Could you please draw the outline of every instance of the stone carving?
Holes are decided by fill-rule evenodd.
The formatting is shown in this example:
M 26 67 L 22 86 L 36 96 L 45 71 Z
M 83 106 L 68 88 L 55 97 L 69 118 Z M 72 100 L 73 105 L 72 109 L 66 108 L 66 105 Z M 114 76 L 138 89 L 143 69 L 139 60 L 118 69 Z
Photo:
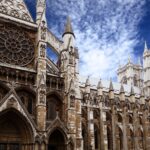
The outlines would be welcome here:
M 70 56 L 69 61 L 70 64 L 73 64 L 74 58 L 74 53 L 72 45 L 70 48 L 69 55 Z
M 42 21 L 41 32 L 41 39 L 44 40 L 46 39 L 46 31 L 47 29 L 45 23 L 46 25 L 45 21 Z
M 26 21 L 33 22 L 33 21 L 23 1 L 21 0 L 14 0 L 16 1 L 12 0 L 0 0 L 0 13 L 6 14 L 16 18 L 22 19 Z
M 80 148 L 81 146 L 81 140 L 79 138 L 77 141 L 77 147 Z
M 0 6 L 0 12 L 5 14 L 6 12 L 7 14 L 7 11 L 6 7 L 2 6 Z
M 17 106 L 16 100 L 12 97 L 8 100 L 7 105 L 8 108 L 12 107 L 16 108 Z
M 41 44 L 40 49 L 40 57 L 45 58 L 46 45 L 45 44 Z
M 72 95 L 70 97 L 70 107 L 75 107 L 75 97 L 76 96 Z
M 37 142 L 41 144 L 44 142 L 45 144 L 46 142 L 46 136 L 44 134 L 40 133 L 38 134 L 40 135 L 36 135 L 35 140 Z
M 28 64 L 33 60 L 34 54 L 34 46 L 31 39 L 29 38 L 25 32 L 24 32 L 19 28 L 13 27 L 8 25 L 0 24 L 0 62 L 7 63 L 15 65 L 24 66 Z
M 46 99 L 45 94 L 46 96 L 46 92 L 45 89 L 41 89 L 40 92 L 40 103 L 45 104 L 46 100 L 44 99 Z
M 90 99 L 90 94 L 83 93 L 83 96 L 82 103 L 87 104 Z

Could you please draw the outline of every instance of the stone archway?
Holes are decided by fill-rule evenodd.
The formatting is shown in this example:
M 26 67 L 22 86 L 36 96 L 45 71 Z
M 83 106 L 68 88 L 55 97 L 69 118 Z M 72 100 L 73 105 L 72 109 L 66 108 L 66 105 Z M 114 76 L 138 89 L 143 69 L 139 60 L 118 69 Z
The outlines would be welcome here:
M 33 149 L 33 139 L 32 135 L 33 135 L 31 127 L 29 125 L 24 117 L 17 111 L 13 109 L 12 109 L 5 111 L 0 114 L 0 150 L 29 150 Z
M 48 150 L 66 150 L 66 140 L 64 134 L 59 130 L 57 129 L 53 131 L 50 135 L 48 145 Z

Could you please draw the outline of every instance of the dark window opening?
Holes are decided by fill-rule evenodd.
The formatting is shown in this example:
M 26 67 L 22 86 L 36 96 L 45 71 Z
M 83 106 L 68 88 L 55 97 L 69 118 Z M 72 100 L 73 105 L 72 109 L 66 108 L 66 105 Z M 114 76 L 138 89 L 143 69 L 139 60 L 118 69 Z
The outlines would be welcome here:
M 47 120 L 52 121 L 50 120 L 54 120 L 57 116 L 58 115 L 61 119 L 62 113 L 62 104 L 60 100 L 57 96 L 53 95 L 52 95 L 48 97 L 47 100 Z
M 94 133 L 95 145 L 95 149 L 98 149 L 99 147 L 98 132 L 98 130 L 96 126 L 94 126 Z

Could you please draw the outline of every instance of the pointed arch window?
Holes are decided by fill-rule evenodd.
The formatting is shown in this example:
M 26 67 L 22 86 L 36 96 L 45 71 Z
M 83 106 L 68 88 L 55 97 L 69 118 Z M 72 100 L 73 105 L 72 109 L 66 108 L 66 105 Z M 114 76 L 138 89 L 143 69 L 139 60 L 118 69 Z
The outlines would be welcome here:
M 121 83 L 126 84 L 127 84 L 127 77 L 125 75 L 122 79 Z
M 105 98 L 105 107 L 110 107 L 111 103 L 108 95 L 106 95 Z
M 99 135 L 99 127 L 98 129 L 97 125 L 94 124 L 94 136 L 95 146 L 95 150 L 98 150 L 100 146 L 99 147 L 100 142 Z
M 133 119 L 132 115 L 130 115 L 128 116 L 129 122 L 129 124 L 133 124 Z
M 110 127 L 107 127 L 107 146 L 108 150 L 112 150 L 112 132 Z
M 89 143 L 88 142 L 88 134 L 87 130 L 86 125 L 82 123 L 82 131 L 83 145 L 83 150 L 87 150 L 88 148 Z
M 133 150 L 134 144 L 134 136 L 133 131 L 129 128 L 127 129 L 128 143 L 128 149 L 129 149 Z
M 17 94 L 19 95 L 20 99 L 26 108 L 29 113 L 29 114 L 34 115 L 35 115 L 35 99 L 36 101 L 35 95 L 30 92 L 26 90 L 22 89 L 23 90 L 17 90 Z
M 123 119 L 122 121 L 122 117 L 119 113 L 117 116 L 119 124 L 120 123 L 122 123 Z
M 141 149 L 143 149 L 143 133 L 141 129 L 139 128 L 137 133 L 138 135 L 137 134 L 139 147 Z
M 47 104 L 46 102 L 47 112 L 47 120 L 51 121 L 55 119 L 57 115 L 61 118 L 62 118 L 62 103 L 60 99 L 55 95 L 49 95 L 47 98 Z
M 134 86 L 138 86 L 138 80 L 137 75 L 134 75 L 133 82 L 134 82 Z
M 33 114 L 33 102 L 32 98 L 29 98 L 28 103 L 28 104 L 27 108 L 29 113 L 32 114 Z
M 123 148 L 123 135 L 122 131 L 120 127 L 117 127 L 116 130 L 116 142 L 117 150 L 122 150 Z
M 0 100 L 2 100 L 7 93 L 8 91 L 6 88 L 0 85 Z

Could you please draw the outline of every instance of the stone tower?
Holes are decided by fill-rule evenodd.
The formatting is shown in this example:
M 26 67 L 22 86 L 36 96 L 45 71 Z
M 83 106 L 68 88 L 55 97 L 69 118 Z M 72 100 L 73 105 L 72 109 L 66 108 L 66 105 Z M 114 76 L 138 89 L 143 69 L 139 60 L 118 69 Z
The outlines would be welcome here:
M 130 58 L 129 57 L 128 62 L 125 66 L 121 67 L 120 66 L 117 72 L 118 76 L 118 81 L 121 83 L 125 84 L 132 85 L 140 87 L 142 87 L 143 79 L 142 80 L 143 76 L 143 69 L 141 64 L 139 61 L 139 64 L 134 64 L 132 63 Z
M 46 61 L 47 53 L 46 55 L 47 43 L 47 23 L 45 14 L 46 12 L 46 4 L 45 0 L 38 0 L 37 3 L 37 16 L 36 20 L 38 27 L 37 26 L 38 30 L 36 40 L 36 46 L 37 50 L 36 55 L 35 65 L 37 69 L 36 86 L 37 84 L 37 97 L 36 110 L 37 114 L 36 119 L 37 117 L 37 123 L 38 127 L 41 131 L 45 131 L 46 127 L 46 121 L 45 123 L 46 117 Z
M 150 52 L 147 46 L 147 43 L 145 42 L 144 50 L 143 57 L 143 65 L 144 79 L 144 91 L 146 95 L 146 96 L 150 96 Z
M 110 81 L 99 80 L 91 78 L 80 77 L 78 68 L 79 60 L 78 50 L 75 43 L 76 38 L 71 24 L 71 20 L 68 16 L 62 38 L 58 39 L 48 28 L 46 16 L 46 0 L 37 0 L 36 11 L 36 21 L 33 20 L 26 5 L 23 0 L 0 0 L 0 150 L 78 150 L 148 150 L 150 147 L 150 99 L 149 95 L 150 91 L 149 73 L 150 63 L 149 59 L 150 55 L 146 43 L 143 56 L 144 70 L 144 87 L 143 84 L 143 78 L 142 74 L 143 70 L 141 64 L 135 65 L 129 60 L 125 66 L 118 69 L 118 79 L 121 84 Z M 47 52 L 51 48 L 58 56 L 58 63 L 54 63 L 49 56 Z
M 78 75 L 79 75 L 78 68 L 78 60 L 79 62 L 78 50 L 75 46 L 75 37 L 71 23 L 70 17 L 68 17 L 67 20 L 67 22 L 65 26 L 65 30 L 62 36 L 63 40 L 63 49 L 61 52 L 61 74 L 63 78 L 64 76 L 65 86 L 65 90 L 66 96 L 65 94 L 66 110 L 66 114 L 67 118 L 66 119 L 71 137 L 73 137 L 74 140 L 77 140 L 77 142 L 75 145 L 75 146 L 77 150 L 81 148 L 81 138 L 82 140 L 81 133 L 81 122 L 80 124 L 81 116 L 81 107 L 80 94 L 78 82 L 79 82 Z

